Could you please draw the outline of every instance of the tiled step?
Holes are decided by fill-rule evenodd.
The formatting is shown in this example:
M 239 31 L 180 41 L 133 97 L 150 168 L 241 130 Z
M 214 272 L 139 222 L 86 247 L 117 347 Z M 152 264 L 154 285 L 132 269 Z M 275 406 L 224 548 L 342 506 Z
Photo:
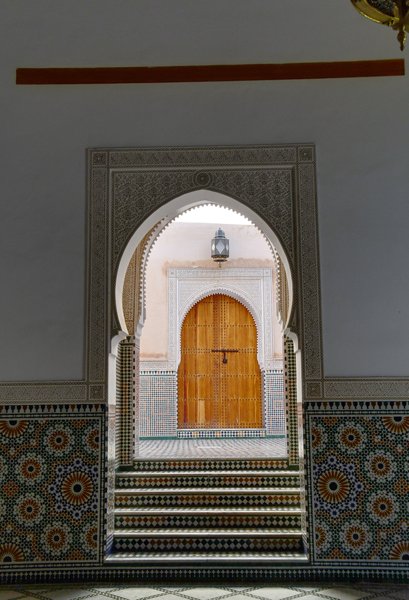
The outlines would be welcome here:
M 116 478 L 116 484 L 117 488 L 124 489 L 153 487 L 157 488 L 182 487 L 199 487 L 203 486 L 224 488 L 227 487 L 295 487 L 299 486 L 299 476 L 296 472 L 287 470 L 275 471 L 221 471 L 210 473 L 207 471 L 191 471 L 183 473 L 176 471 L 164 473 L 163 472 L 137 473 L 131 471 L 119 473 Z
M 186 459 L 162 460 L 135 460 L 133 464 L 133 471 L 148 473 L 160 471 L 161 473 L 179 471 L 185 472 L 192 471 L 209 471 L 214 472 L 226 470 L 230 471 L 235 470 L 239 471 L 246 470 L 256 471 L 281 470 L 289 470 L 288 459 L 242 459 L 232 458 L 230 459 Z M 293 467 L 294 472 L 297 472 L 297 468 Z
M 113 549 L 114 553 L 125 552 L 181 552 L 186 551 L 193 552 L 214 553 L 234 551 L 249 552 L 271 552 L 275 551 L 288 552 L 294 552 L 301 551 L 303 547 L 301 535 L 296 533 L 281 533 L 277 532 L 254 535 L 244 535 L 242 531 L 231 534 L 223 535 L 207 532 L 201 532 L 197 534 L 192 532 L 185 532 L 182 536 L 181 532 L 172 533 L 156 532 L 141 534 L 136 533 L 133 535 L 129 532 L 117 532 L 114 536 Z
M 242 553 L 241 551 L 231 552 L 220 552 L 216 554 L 211 554 L 200 552 L 164 552 L 156 552 L 136 553 L 134 552 L 114 553 L 105 560 L 112 566 L 120 566 L 144 564 L 147 565 L 151 564 L 178 565 L 186 565 L 185 564 L 201 566 L 208 564 L 216 565 L 219 564 L 228 564 L 232 565 L 241 564 L 250 565 L 254 566 L 259 564 L 265 565 L 277 563 L 281 565 L 291 564 L 292 565 L 308 563 L 308 559 L 304 552 L 256 552 Z
M 112 551 L 108 562 L 113 565 L 142 564 L 223 564 L 253 564 L 305 562 L 302 535 L 302 511 L 300 505 L 300 479 L 298 470 L 289 469 L 286 461 L 242 460 L 199 460 L 163 462 L 143 461 L 136 470 L 122 469 L 116 476 L 115 507 L 115 528 Z
M 245 506 L 252 507 L 256 506 L 265 507 L 282 506 L 299 507 L 300 503 L 299 487 L 295 488 L 227 488 L 223 489 L 217 488 L 132 488 L 125 491 L 117 490 L 115 496 L 115 504 L 117 508 L 124 507 L 132 507 L 155 506 L 159 507 L 188 506 L 205 507 L 209 506 L 232 507 Z
M 205 509 L 195 508 L 179 508 L 167 508 L 164 514 L 164 509 L 150 508 L 139 509 L 135 508 L 118 508 L 115 512 L 115 527 L 119 529 L 145 527 L 151 527 L 164 528 L 168 527 L 188 529 L 198 527 L 244 529 L 255 528 L 301 528 L 301 509 L 293 508 L 244 509 L 240 508 L 231 509 L 209 508 Z
M 294 538 L 300 533 L 288 528 L 274 530 L 265 528 L 252 528 L 247 531 L 226 529 L 203 528 L 187 529 L 181 530 L 177 528 L 161 528 L 157 529 L 147 528 L 137 528 L 135 529 L 119 529 L 114 531 L 114 536 L 118 536 L 126 538 L 147 538 L 152 537 L 159 538 L 172 537 L 176 534 L 182 538 L 193 538 L 210 537 L 224 538 L 233 536 L 239 538 L 276 538 L 280 537 L 287 538 Z

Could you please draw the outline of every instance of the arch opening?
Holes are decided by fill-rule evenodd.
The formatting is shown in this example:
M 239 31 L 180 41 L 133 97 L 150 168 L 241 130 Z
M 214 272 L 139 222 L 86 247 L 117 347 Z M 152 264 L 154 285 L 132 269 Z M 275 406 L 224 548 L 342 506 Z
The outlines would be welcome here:
M 138 249 L 143 245 L 144 259 L 141 263 L 141 271 L 142 277 L 146 266 L 146 260 L 153 245 L 163 230 L 182 214 L 194 208 L 205 205 L 211 205 L 224 207 L 242 215 L 251 222 L 270 245 L 272 251 L 281 262 L 283 276 L 286 282 L 287 317 L 283 327 L 287 327 L 290 320 L 290 316 L 293 311 L 293 277 L 290 262 L 278 235 L 270 225 L 257 213 L 248 206 L 231 196 L 210 190 L 196 190 L 179 196 L 170 200 L 147 217 L 144 221 L 134 232 L 130 238 L 123 252 L 116 272 L 115 285 L 115 309 L 121 330 L 132 335 L 134 331 L 128 331 L 125 318 L 123 298 L 126 275 L 130 264 Z
M 148 220 L 134 234 L 128 244 L 127 249 L 136 247 L 129 263 L 130 264 L 139 251 L 139 264 L 134 264 L 134 270 L 139 274 L 138 287 L 134 326 L 128 333 L 135 336 L 138 359 L 136 365 L 137 393 L 140 397 L 135 399 L 135 409 L 139 414 L 140 427 L 135 431 L 136 439 L 140 435 L 142 442 L 158 436 L 168 438 L 178 437 L 184 439 L 198 437 L 199 426 L 188 428 L 178 427 L 178 407 L 177 403 L 179 354 L 176 353 L 172 364 L 159 365 L 165 354 L 157 351 L 158 336 L 152 335 L 150 337 L 156 347 L 149 357 L 151 364 L 144 360 L 144 331 L 149 319 L 149 302 L 146 297 L 146 274 L 151 252 L 158 244 L 165 231 L 170 229 L 178 216 L 194 207 L 203 205 L 226 206 L 230 209 L 240 210 L 251 222 L 254 215 L 250 209 L 246 211 L 239 202 L 221 194 L 211 193 L 210 203 L 208 190 L 204 195 L 201 191 L 188 194 L 168 202 L 166 214 L 158 210 L 153 221 Z M 271 400 L 268 406 L 263 397 L 262 417 L 257 424 L 261 427 L 248 427 L 247 435 L 265 435 L 283 438 L 286 432 L 282 362 L 282 356 L 276 359 L 273 366 L 271 357 L 266 362 L 264 341 L 257 336 L 257 353 L 259 362 L 262 366 L 263 394 L 275 395 L 280 387 L 282 399 L 281 411 L 273 410 Z M 278 294 L 275 300 L 275 308 L 281 333 L 280 344 L 282 349 L 284 329 L 290 315 L 290 297 L 292 300 L 292 279 L 288 277 L 285 265 L 289 268 L 286 256 L 280 253 L 272 243 L 278 238 L 270 232 L 270 228 L 258 218 L 260 226 L 255 226 L 259 236 L 268 246 L 275 272 L 275 288 L 279 279 L 278 266 L 282 269 L 281 280 L 287 282 L 285 314 L 283 314 L 283 301 L 280 310 Z M 257 314 L 251 299 L 251 291 L 242 289 L 239 295 L 230 282 L 221 285 L 219 280 L 217 289 L 214 283 L 207 289 L 195 292 L 185 304 L 181 314 L 176 311 L 174 315 L 179 327 L 176 332 L 176 349 L 180 350 L 181 324 L 189 309 L 202 298 L 217 292 L 238 298 L 251 313 L 261 329 L 266 315 Z M 148 408 L 143 397 L 152 397 L 157 389 L 161 389 L 164 396 L 173 397 L 173 409 L 168 406 L 151 404 Z M 126 327 L 126 311 L 122 302 L 125 292 L 119 293 L 121 279 L 120 274 L 121 266 L 125 259 L 125 251 L 118 270 L 116 296 L 121 298 L 121 305 L 124 322 Z M 145 426 L 153 414 L 160 414 L 163 419 L 167 420 L 168 426 L 158 423 L 156 427 Z M 285 440 L 279 450 L 270 447 L 263 456 L 281 455 L 287 451 Z M 228 427 L 212 427 L 212 436 L 220 438 Z M 224 266 L 221 271 L 213 269 L 213 273 L 222 273 L 224 279 L 232 269 Z M 195 265 L 196 274 L 207 269 L 212 271 L 208 265 Z M 184 267 L 176 269 L 169 280 L 180 277 Z M 236 427 L 236 437 L 243 437 L 244 428 Z M 137 440 L 136 445 L 136 454 L 143 457 Z M 276 367 L 275 382 L 272 382 L 272 367 Z M 277 425 L 278 411 L 281 422 L 281 429 Z M 199 437 L 209 437 L 209 430 Z M 170 383 L 171 374 L 175 374 L 174 381 Z M 166 319 L 172 319 L 168 309 Z M 263 264 L 258 270 L 267 271 Z M 275 429 L 270 422 L 275 418 Z M 158 375 L 158 371 L 162 371 L 162 380 Z M 277 366 L 281 362 L 281 374 Z M 123 279 L 125 285 L 128 272 Z M 152 371 L 157 371 L 153 379 Z M 271 315 L 268 321 L 271 327 Z M 144 309 L 147 302 L 148 310 Z

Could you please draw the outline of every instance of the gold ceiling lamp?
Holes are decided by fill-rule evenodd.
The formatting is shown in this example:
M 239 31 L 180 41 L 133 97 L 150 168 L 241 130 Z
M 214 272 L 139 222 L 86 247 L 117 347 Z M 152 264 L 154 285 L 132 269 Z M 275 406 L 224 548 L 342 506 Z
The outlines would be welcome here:
M 397 37 L 402 51 L 404 49 L 406 38 L 406 34 L 409 30 L 409 0 L 351 0 L 352 3 L 360 13 L 371 20 L 391 27 L 398 32 Z

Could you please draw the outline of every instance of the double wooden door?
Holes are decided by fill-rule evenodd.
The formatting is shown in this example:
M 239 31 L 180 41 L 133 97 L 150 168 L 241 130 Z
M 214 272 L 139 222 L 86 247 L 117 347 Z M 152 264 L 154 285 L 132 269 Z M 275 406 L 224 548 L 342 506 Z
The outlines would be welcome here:
M 248 310 L 236 300 L 226 295 L 216 294 L 204 299 L 195 305 L 188 313 L 183 323 L 181 335 L 181 360 L 178 371 L 178 428 L 262 428 L 262 409 L 261 374 L 257 359 L 257 333 L 254 321 Z

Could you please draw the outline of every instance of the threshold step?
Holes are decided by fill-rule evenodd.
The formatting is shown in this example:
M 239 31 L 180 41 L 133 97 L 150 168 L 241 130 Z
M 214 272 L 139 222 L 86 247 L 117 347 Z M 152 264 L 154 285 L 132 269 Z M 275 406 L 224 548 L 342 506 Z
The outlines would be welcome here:
M 237 487 L 215 488 L 210 487 L 184 488 L 154 488 L 149 487 L 145 488 L 130 488 L 124 489 L 120 488 L 116 488 L 115 493 L 121 496 L 154 495 L 181 495 L 204 494 L 235 495 L 245 495 L 260 494 L 265 495 L 296 494 L 300 494 L 300 490 L 298 487 L 294 488 L 289 487 L 277 488 L 252 487 L 250 488 Z
M 244 554 L 240 552 L 226 552 L 214 554 L 198 553 L 191 552 L 171 553 L 170 552 L 138 553 L 126 552 L 128 553 L 116 553 L 109 556 L 104 560 L 107 563 L 120 566 L 127 564 L 156 563 L 176 564 L 177 563 L 197 563 L 200 567 L 205 563 L 235 563 L 239 564 L 262 563 L 281 563 L 302 564 L 308 562 L 308 558 L 304 553 L 298 552 L 292 552 L 254 553 Z
M 141 528 L 139 529 L 119 529 L 114 531 L 114 537 L 129 538 L 161 538 L 165 537 L 190 538 L 222 537 L 237 538 L 255 538 L 259 537 L 266 538 L 294 538 L 302 535 L 302 531 L 298 529 L 269 529 L 253 528 L 244 530 L 240 529 L 226 529 L 204 528 L 187 529 L 173 528 Z
M 185 477 L 204 476 L 208 477 L 217 476 L 258 476 L 256 477 L 265 476 L 281 477 L 284 476 L 294 476 L 298 475 L 298 471 L 290 470 L 279 470 L 275 469 L 273 470 L 220 470 L 210 471 L 206 470 L 166 471 L 122 471 L 116 473 L 116 478 L 129 477 L 152 477 L 187 476 Z
M 121 508 L 115 508 L 114 515 L 138 515 L 161 516 L 170 514 L 185 515 L 196 515 L 200 516 L 211 515 L 223 515 L 227 516 L 242 515 L 251 516 L 290 515 L 301 515 L 303 512 L 301 508 L 282 508 L 278 507 L 264 508 L 251 508 L 241 507 L 229 508 L 219 507 L 215 508 L 171 507 L 162 508 L 152 507 L 145 507 L 141 508 L 135 507 L 125 507 Z
M 180 471 L 184 472 L 192 470 L 197 471 L 203 470 L 209 472 L 214 472 L 220 470 L 243 470 L 248 469 L 260 471 L 276 469 L 292 470 L 298 472 L 298 466 L 291 467 L 288 463 L 288 456 L 283 457 L 257 458 L 236 458 L 232 457 L 226 458 L 170 458 L 164 459 L 159 457 L 155 458 L 146 458 L 133 460 L 133 471 L 146 472 L 161 470 L 161 472 L 176 471 Z M 130 471 L 132 467 L 126 467 L 125 470 Z M 118 473 L 123 472 L 119 469 Z

